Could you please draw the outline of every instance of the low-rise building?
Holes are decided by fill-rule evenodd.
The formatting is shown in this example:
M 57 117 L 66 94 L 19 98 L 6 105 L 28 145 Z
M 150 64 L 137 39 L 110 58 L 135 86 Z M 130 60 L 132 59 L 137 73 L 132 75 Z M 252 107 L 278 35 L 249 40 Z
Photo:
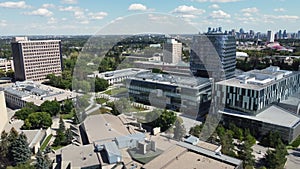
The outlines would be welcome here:
M 180 168 L 195 168 L 216 169 L 214 168 L 223 169 L 242 169 L 243 165 L 241 160 L 224 155 L 190 144 L 182 142 L 180 142 L 174 146 L 170 149 L 166 151 L 162 154 L 143 166 L 142 169 L 163 168 L 167 169 Z
M 109 71 L 101 73 L 96 73 L 92 75 L 88 75 L 88 77 L 95 77 L 102 78 L 108 81 L 109 85 L 112 85 L 116 83 L 120 83 L 124 81 L 124 80 L 136 75 L 137 73 L 146 72 L 150 72 L 150 70 L 134 68 L 130 68 L 126 69 L 122 69 L 113 71 Z
M 195 115 L 203 116 L 207 111 L 208 113 L 209 103 L 211 99 L 211 81 L 207 78 L 179 76 L 167 74 L 159 74 L 149 72 L 138 74 L 134 77 L 128 79 L 126 84 L 128 89 L 129 95 L 134 101 L 150 105 L 161 108 L 165 108 L 174 110 L 186 113 L 191 113 Z
M 44 102 L 47 100 L 51 101 L 56 99 L 59 103 L 60 102 L 67 99 L 71 99 L 75 97 L 75 95 L 70 91 L 68 91 L 49 86 L 34 82 L 30 81 L 25 81 L 23 82 L 16 82 L 15 84 L 3 88 L 5 95 L 5 99 L 8 106 L 12 108 L 20 108 L 25 107 L 26 103 L 31 102 L 38 106 L 39 106 Z

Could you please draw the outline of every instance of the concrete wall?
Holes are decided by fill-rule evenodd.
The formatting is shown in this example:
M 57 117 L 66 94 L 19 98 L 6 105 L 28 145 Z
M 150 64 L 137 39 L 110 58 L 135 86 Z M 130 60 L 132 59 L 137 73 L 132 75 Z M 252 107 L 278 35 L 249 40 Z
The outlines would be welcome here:
M 0 131 L 1 133 L 8 121 L 8 118 L 6 104 L 5 102 L 4 91 L 0 91 Z

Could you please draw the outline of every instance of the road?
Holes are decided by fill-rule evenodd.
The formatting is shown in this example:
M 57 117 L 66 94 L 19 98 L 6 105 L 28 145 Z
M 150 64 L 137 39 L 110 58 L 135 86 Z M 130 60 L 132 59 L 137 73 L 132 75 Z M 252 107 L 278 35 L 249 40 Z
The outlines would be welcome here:
M 287 161 L 285 167 L 287 169 L 299 169 L 300 167 L 300 148 L 299 148 L 295 150 L 288 150 L 289 155 L 287 157 Z

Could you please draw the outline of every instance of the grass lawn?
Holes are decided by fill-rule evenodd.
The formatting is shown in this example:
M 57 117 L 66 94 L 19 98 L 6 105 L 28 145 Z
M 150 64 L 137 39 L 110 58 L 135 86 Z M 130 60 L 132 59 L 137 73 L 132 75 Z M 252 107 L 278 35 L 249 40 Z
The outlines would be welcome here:
M 44 149 L 45 149 L 49 142 L 52 137 L 52 134 L 50 134 L 44 141 L 41 146 L 40 148 L 42 152 Z
M 72 119 L 74 115 L 74 111 L 69 112 L 71 113 L 65 114 L 60 114 L 60 116 L 64 119 Z
M 103 104 L 107 102 L 109 100 L 102 98 L 96 98 L 96 102 L 99 104 Z
M 123 87 L 119 88 L 110 89 L 105 91 L 104 94 L 111 95 L 116 95 L 122 93 L 127 92 L 127 88 Z
M 57 150 L 63 147 L 65 147 L 60 145 L 58 146 L 52 146 L 52 148 L 53 150 Z
M 110 110 L 102 107 L 100 109 L 93 112 L 88 115 L 94 115 L 103 114 L 109 112 L 110 112 Z

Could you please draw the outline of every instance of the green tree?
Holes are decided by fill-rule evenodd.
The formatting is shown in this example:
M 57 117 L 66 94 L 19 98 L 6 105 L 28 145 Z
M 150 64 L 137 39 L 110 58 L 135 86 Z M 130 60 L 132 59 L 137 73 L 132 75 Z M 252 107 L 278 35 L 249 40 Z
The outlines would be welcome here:
M 174 139 L 176 140 L 180 140 L 185 136 L 186 132 L 186 130 L 184 126 L 180 121 L 180 120 L 177 119 L 175 122 L 174 135 Z
M 233 131 L 233 137 L 241 141 L 243 140 L 243 130 L 235 125 L 236 124 L 230 123 L 229 125 L 229 129 Z
M 243 159 L 243 164 L 245 167 L 248 166 L 248 168 L 253 168 L 253 166 L 255 163 L 254 155 L 252 155 L 253 149 L 251 147 L 251 143 L 248 141 L 244 141 L 244 143 L 240 146 L 240 150 L 238 152 L 238 156 L 242 161 Z
M 41 110 L 42 112 L 46 112 L 50 113 L 51 116 L 53 116 L 57 115 L 60 111 L 60 104 L 59 102 L 55 100 L 51 101 L 48 100 L 46 101 L 45 102 L 41 104 Z
M 190 134 L 196 137 L 200 137 L 200 134 L 203 127 L 202 123 L 201 125 L 196 125 L 190 128 L 189 134 Z
M 51 165 L 50 161 L 46 155 L 44 157 L 42 154 L 40 150 L 39 149 L 36 155 L 36 161 L 35 168 L 38 169 L 48 169 L 52 166 Z
M 109 86 L 108 82 L 106 81 L 108 80 L 104 80 L 106 79 L 96 77 L 95 80 L 95 89 L 94 87 L 95 92 L 100 92 L 106 90 Z
M 47 128 L 51 126 L 52 124 L 52 119 L 49 113 L 45 112 L 34 112 L 36 113 L 31 113 L 25 121 L 24 126 L 22 126 L 26 129 L 34 129 Z
M 1 134 L 0 149 L 0 168 L 5 168 L 10 164 L 9 162 L 9 158 L 8 154 L 9 152 L 9 148 L 10 142 L 8 140 L 8 132 L 7 134 L 4 130 Z
M 219 136 L 220 138 L 220 142 L 222 146 L 222 148 L 221 152 L 224 154 L 234 157 L 236 156 L 235 152 L 232 150 L 234 150 L 233 137 L 233 132 L 231 130 L 227 130 L 224 135 Z
M 27 139 L 25 135 L 23 134 L 19 134 L 21 135 L 18 135 L 17 139 L 11 143 L 11 152 L 13 163 L 16 165 L 20 164 L 24 164 L 30 159 L 31 155 L 31 151 L 27 142 Z
M 116 116 L 121 114 L 118 110 L 114 102 L 107 102 L 107 106 L 111 107 L 112 108 L 111 112 L 113 115 L 117 115 Z
M 160 127 L 163 132 L 170 128 L 175 122 L 176 121 L 176 117 L 177 117 L 175 113 L 171 111 L 163 110 L 161 114 L 158 118 L 153 121 L 148 123 L 148 125 L 149 125 L 153 127 Z
M 278 132 L 271 132 L 273 131 L 269 132 L 266 136 L 264 136 L 261 142 L 261 144 L 267 147 L 271 147 L 274 148 L 280 143 L 278 142 L 282 142 L 281 136 L 280 136 Z
M 39 111 L 39 107 L 35 105 L 33 104 L 35 103 L 29 102 L 27 103 L 26 104 L 26 105 L 15 113 L 15 115 L 18 119 L 25 120 L 29 115 L 29 114 Z
M 71 129 L 66 129 L 65 126 L 64 122 L 62 118 L 60 118 L 59 124 L 59 128 L 56 132 L 56 137 L 54 141 L 54 145 L 57 146 L 61 145 L 64 146 L 70 144 L 72 141 L 72 137 L 73 137 Z
M 70 99 L 68 99 L 64 101 L 61 108 L 62 113 L 66 113 L 65 114 L 69 113 L 73 110 L 74 106 L 73 101 Z
M 9 70 L 6 72 L 6 76 L 12 78 L 13 80 L 14 76 L 14 71 L 13 70 Z
M 1 68 L 0 71 L 0 78 L 3 77 L 5 77 L 6 74 L 5 73 Z
M 250 146 L 254 146 L 252 145 L 256 144 L 256 140 L 255 137 L 252 136 L 249 130 L 250 129 L 245 129 L 244 135 L 244 139 L 242 139 L 250 144 Z
M 267 152 L 265 156 L 266 167 L 269 169 L 283 169 L 287 159 L 286 156 L 288 153 L 286 147 L 279 138 L 278 140 L 278 144 L 276 146 L 274 151 L 270 150 L 267 150 Z

